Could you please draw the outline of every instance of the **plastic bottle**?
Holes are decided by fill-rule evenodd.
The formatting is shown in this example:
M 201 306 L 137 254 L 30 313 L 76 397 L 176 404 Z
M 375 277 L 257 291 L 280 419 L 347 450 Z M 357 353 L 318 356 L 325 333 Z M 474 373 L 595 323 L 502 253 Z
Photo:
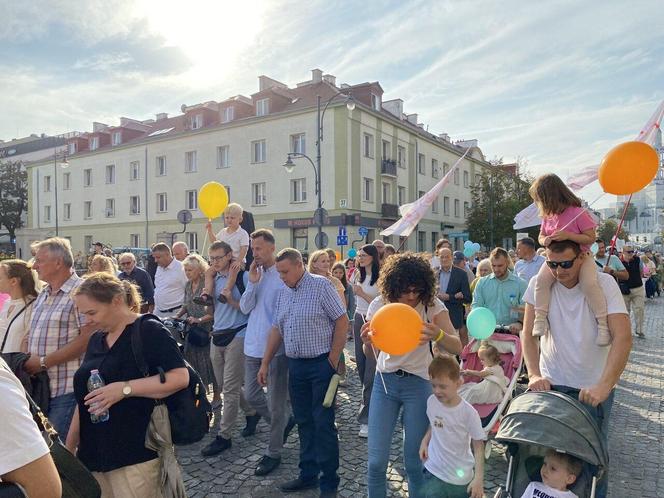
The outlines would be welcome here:
M 514 308 L 517 308 L 519 304 L 516 298 L 516 295 L 512 294 L 509 296 L 510 300 L 510 319 L 514 321 L 520 320 L 519 319 L 519 314 L 517 310 Z
M 88 391 L 91 392 L 106 385 L 98 370 L 97 369 L 93 369 L 87 384 Z M 90 413 L 91 422 L 95 424 L 108 421 L 109 419 L 109 415 L 108 411 L 106 411 L 98 415 Z M 94 409 L 96 404 L 92 404 L 90 409 Z

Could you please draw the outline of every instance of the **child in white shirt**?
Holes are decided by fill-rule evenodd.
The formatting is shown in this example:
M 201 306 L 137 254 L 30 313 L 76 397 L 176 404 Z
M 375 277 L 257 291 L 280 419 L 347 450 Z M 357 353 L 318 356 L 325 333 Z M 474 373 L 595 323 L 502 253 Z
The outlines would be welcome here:
M 434 395 L 430 396 L 427 402 L 427 415 L 430 422 L 430 426 L 422 441 L 420 448 L 420 457 L 424 463 L 425 471 L 424 497 L 430 498 L 483 498 L 484 456 L 484 442 L 486 436 L 482 428 L 479 415 L 471 405 L 460 397 L 458 390 L 463 382 L 460 375 L 460 367 L 453 357 L 435 357 L 428 368 Z M 471 440 L 474 454 L 471 451 Z
M 480 371 L 470 370 L 461 370 L 462 375 L 478 377 L 483 379 L 479 383 L 467 382 L 460 388 L 459 393 L 462 398 L 472 404 L 479 404 L 500 403 L 504 396 L 509 381 L 505 375 L 501 363 L 500 353 L 495 347 L 484 341 L 479 348 L 477 353 L 484 368 Z
M 526 489 L 521 498 L 578 498 L 576 494 L 568 490 L 568 487 L 573 484 L 581 473 L 583 468 L 583 464 L 581 460 L 565 453 L 559 453 L 552 449 L 549 449 L 545 456 L 541 471 L 542 482 L 531 482 Z

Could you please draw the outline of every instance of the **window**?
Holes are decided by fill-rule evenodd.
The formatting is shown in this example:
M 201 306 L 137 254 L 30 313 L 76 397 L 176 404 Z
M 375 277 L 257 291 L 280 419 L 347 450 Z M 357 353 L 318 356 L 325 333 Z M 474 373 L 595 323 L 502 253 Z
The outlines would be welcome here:
M 69 221 L 71 218 L 71 204 L 69 203 L 65 203 L 63 207 L 63 218 L 65 221 Z
M 167 212 L 167 194 L 165 193 L 158 193 L 157 196 L 157 213 L 163 213 Z
M 425 194 L 425 192 L 420 190 L 418 193 L 418 199 L 422 198 Z
M 99 148 L 99 137 L 94 136 L 96 137 L 90 137 L 89 146 L 90 150 L 93 151 Z
M 418 172 L 423 175 L 426 174 L 426 165 L 425 155 L 421 153 L 419 154 L 418 155 Z
M 266 99 L 261 99 L 256 102 L 256 116 L 264 116 L 268 114 L 269 114 L 269 98 L 264 98 Z
M 130 181 L 140 180 L 140 162 L 138 161 L 133 161 L 131 162 L 130 163 Z
M 70 190 L 71 188 L 71 174 L 70 172 L 66 172 L 64 173 L 63 174 L 63 190 Z
M 195 115 L 190 117 L 190 129 L 195 130 L 203 127 L 203 115 L 201 114 L 197 114 Z
M 466 188 L 470 187 L 469 186 L 469 172 L 467 171 L 463 171 L 463 186 Z
M 450 168 L 448 163 L 444 162 L 443 165 L 443 174 L 446 175 L 448 174 Z
M 302 252 L 308 251 L 308 228 L 293 228 L 293 247 L 297 249 Z
M 478 185 L 481 181 L 481 175 L 479 174 L 475 174 L 475 183 L 473 184 Z
M 84 252 L 86 252 L 90 250 L 92 246 L 93 236 L 91 235 L 85 235 L 84 238 Z
M 406 187 L 400 186 L 398 186 L 398 202 L 399 206 L 403 205 L 403 204 L 407 203 L 406 196 Z
M 252 143 L 252 163 L 261 163 L 266 161 L 266 140 L 262 140 L 254 141 Z
M 140 234 L 130 234 L 130 239 L 129 241 L 130 247 L 140 247 Z
M 49 175 L 45 176 L 44 177 L 44 192 L 50 192 L 51 190 L 51 176 Z
M 383 182 L 382 183 L 382 203 L 389 204 L 391 203 L 391 187 L 389 183 Z
M 373 196 L 374 189 L 373 184 L 373 180 L 369 178 L 363 178 L 363 201 L 368 202 L 373 202 L 374 194 Z
M 185 173 L 197 172 L 197 151 L 190 151 L 185 153 Z
M 456 217 L 460 217 L 460 203 L 459 199 L 454 199 L 454 216 Z
M 261 183 L 256 183 L 252 184 L 252 205 L 257 206 L 267 205 L 266 192 L 266 182 Z
M 86 187 L 91 187 L 92 185 L 92 169 L 84 169 L 83 173 L 84 175 L 83 186 Z
M 432 177 L 435 178 L 439 178 L 439 173 L 438 162 L 436 159 L 432 159 L 431 162 Z
M 105 168 L 105 183 L 108 184 L 114 184 L 115 182 L 115 165 L 107 165 Z
M 217 168 L 219 169 L 226 168 L 230 167 L 230 148 L 227 144 L 223 146 L 217 146 Z
M 307 179 L 303 178 L 291 180 L 291 202 L 304 202 L 307 200 L 306 191 L 306 180 Z
M 232 121 L 233 121 L 234 117 L 234 106 L 230 106 L 223 109 L 222 122 L 225 123 Z
M 364 157 L 373 158 L 374 156 L 374 142 L 373 135 L 366 133 L 363 136 L 363 142 L 364 148 L 363 146 Z
M 167 167 L 166 156 L 159 156 L 157 157 L 156 158 L 156 176 L 166 176 L 167 172 Z
M 401 146 L 397 146 L 397 160 L 398 166 L 402 168 L 406 168 L 406 152 L 405 147 Z
M 131 215 L 135 215 L 140 214 L 140 197 L 138 196 L 130 196 L 129 201 L 130 206 L 129 213 Z
M 70 155 L 74 155 L 77 151 L 77 143 L 75 142 L 73 142 L 68 144 L 68 154 Z
M 437 196 L 433 201 L 432 204 L 432 213 L 436 214 L 439 213 L 439 200 Z
M 382 140 L 382 158 L 385 159 L 390 159 L 391 155 L 391 145 L 390 141 Z
M 84 219 L 91 219 L 92 217 L 92 201 L 84 201 Z
M 438 240 L 438 232 L 432 232 L 431 235 L 431 253 L 432 251 L 435 255 L 435 247 Z
M 44 222 L 50 222 L 51 220 L 51 206 L 49 205 L 45 205 L 44 208 Z
M 424 252 L 426 249 L 426 232 L 422 231 L 418 231 L 417 246 L 417 250 L 420 252 Z
M 464 202 L 464 218 L 467 218 L 469 214 L 470 205 L 469 202 Z
M 110 218 L 115 216 L 115 200 L 113 199 L 106 199 L 105 217 Z
M 374 110 L 380 110 L 381 108 L 381 100 L 380 96 L 377 95 L 372 93 L 371 96 L 371 105 Z
M 198 251 L 198 233 L 196 232 L 187 232 L 185 235 L 185 239 L 188 246 L 192 251 Z
M 291 136 L 290 144 L 291 152 L 303 154 L 307 153 L 306 152 L 306 147 L 305 136 L 304 132 L 299 134 L 295 134 Z
M 450 201 L 449 197 L 445 196 L 443 200 L 443 213 L 445 216 L 449 216 L 450 206 Z
M 115 131 L 117 132 L 113 132 L 112 137 L 112 145 L 115 146 L 120 145 L 122 142 L 122 135 L 120 131 Z
M 454 176 L 454 183 L 455 185 L 459 185 L 459 169 L 457 168 L 456 167 L 453 174 Z
M 187 210 L 194 210 L 198 209 L 197 196 L 197 190 L 189 190 L 185 192 L 186 199 L 186 203 L 185 205 Z

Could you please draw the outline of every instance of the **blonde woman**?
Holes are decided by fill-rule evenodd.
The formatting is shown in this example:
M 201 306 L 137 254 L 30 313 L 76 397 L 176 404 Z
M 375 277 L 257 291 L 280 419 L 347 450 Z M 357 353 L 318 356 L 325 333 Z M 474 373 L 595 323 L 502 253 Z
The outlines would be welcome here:
M 318 250 L 311 254 L 308 264 L 308 271 L 312 274 L 323 276 L 327 278 L 333 284 L 341 299 L 342 303 L 346 303 L 345 294 L 345 289 L 340 280 L 331 274 L 330 259 L 327 250 Z
M 0 292 L 9 294 L 10 298 L 4 302 L 0 311 L 0 353 L 27 352 L 27 337 L 29 330 L 32 313 L 32 305 L 39 292 L 39 282 L 31 268 L 25 261 L 13 259 L 0 262 Z
M 92 257 L 88 271 L 89 273 L 98 272 L 106 272 L 113 275 L 118 275 L 118 268 L 113 258 L 99 254 Z
M 476 277 L 473 281 L 470 286 L 471 293 L 473 293 L 476 285 L 481 278 L 488 275 L 492 273 L 492 267 L 489 258 L 484 258 L 486 259 L 481 260 L 478 265 L 476 269 Z

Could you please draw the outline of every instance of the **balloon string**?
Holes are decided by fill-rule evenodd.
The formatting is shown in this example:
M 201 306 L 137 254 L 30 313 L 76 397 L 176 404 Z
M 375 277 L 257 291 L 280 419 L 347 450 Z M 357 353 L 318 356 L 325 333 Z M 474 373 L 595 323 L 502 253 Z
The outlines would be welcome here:
M 609 258 L 614 252 L 618 236 L 619 233 L 623 225 L 624 220 L 626 216 L 627 211 L 630 204 L 631 200 L 633 194 L 630 194 L 628 199 L 625 204 L 621 218 L 617 228 L 616 232 L 613 237 L 609 253 Z
M 381 380 L 386 396 L 388 393 L 384 379 L 383 374 L 380 370 L 379 371 L 376 364 L 376 370 L 378 373 L 381 379 Z M 377 365 L 378 359 L 378 355 L 374 347 L 373 343 L 369 343 L 370 345 Z M 362 314 L 359 314 L 363 321 L 363 325 L 367 323 L 366 320 Z
M 602 194 L 590 203 L 588 204 L 588 208 L 584 208 L 571 220 L 565 226 L 560 229 L 560 231 L 564 231 L 567 228 L 582 215 L 587 211 L 590 206 L 591 206 L 603 197 L 606 193 L 604 191 Z
M 204 242 L 202 248 L 201 254 L 204 255 L 205 253 L 206 246 L 208 238 L 208 231 L 206 228 L 205 233 Z

